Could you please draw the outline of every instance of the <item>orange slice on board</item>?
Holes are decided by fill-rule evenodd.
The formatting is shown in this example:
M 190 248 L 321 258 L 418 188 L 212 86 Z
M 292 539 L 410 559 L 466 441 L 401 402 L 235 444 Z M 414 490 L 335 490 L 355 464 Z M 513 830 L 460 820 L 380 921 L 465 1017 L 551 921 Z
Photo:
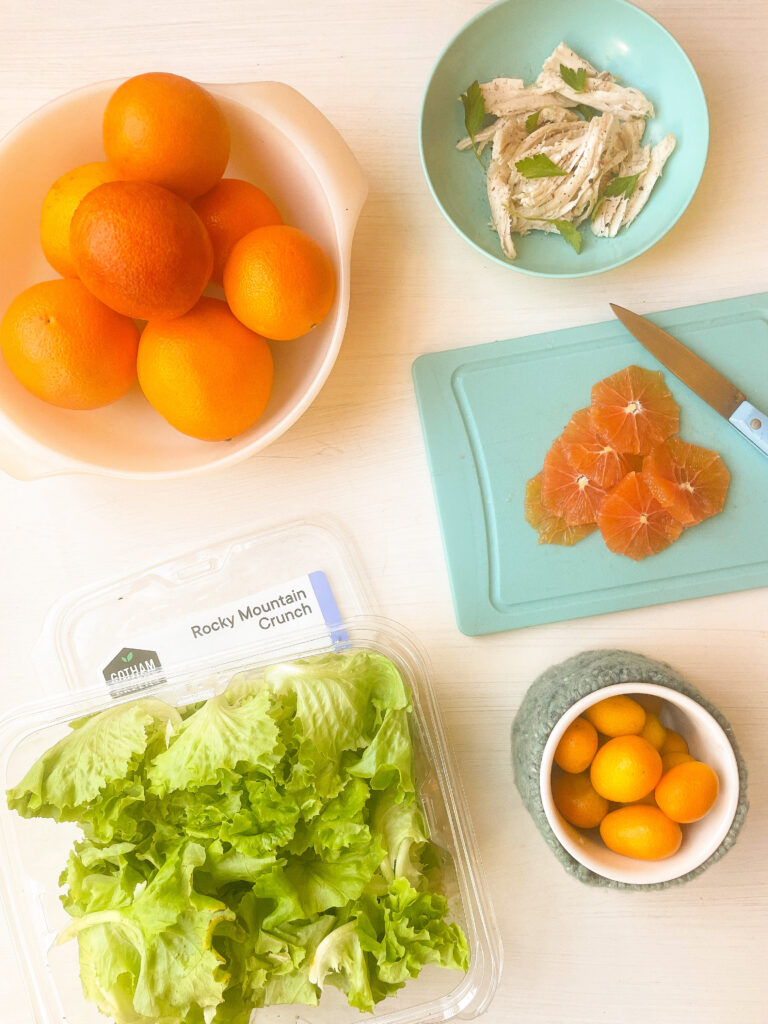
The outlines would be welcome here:
M 524 508 L 526 521 L 539 532 L 539 544 L 554 544 L 564 546 L 571 546 L 591 533 L 597 528 L 594 524 L 571 526 L 560 516 L 547 511 L 541 500 L 541 472 L 527 482 L 525 492 Z
M 596 522 L 598 510 L 607 492 L 606 488 L 600 487 L 572 466 L 567 457 L 567 450 L 562 438 L 557 438 L 545 458 L 542 474 L 541 491 L 542 503 L 548 511 L 565 519 L 566 523 L 572 526 L 583 525 Z
M 669 513 L 654 497 L 643 473 L 632 472 L 622 479 L 606 497 L 601 505 L 597 520 L 603 538 L 610 551 L 630 557 L 637 561 L 660 552 L 677 540 L 683 529 L 682 524 Z
M 630 366 L 596 383 L 592 388 L 591 419 L 596 430 L 605 441 L 622 453 L 647 454 L 679 429 L 679 409 L 667 387 L 661 373 L 636 366 Z
M 590 411 L 587 407 L 573 414 L 561 437 L 567 460 L 574 469 L 588 477 L 597 486 L 608 489 L 616 485 L 623 476 L 631 470 L 627 457 L 623 455 L 612 445 L 602 439 L 592 423 Z
M 723 509 L 730 482 L 730 474 L 718 453 L 676 438 L 669 438 L 645 457 L 643 464 L 643 475 L 653 496 L 672 515 L 686 526 L 696 524 L 718 513 Z

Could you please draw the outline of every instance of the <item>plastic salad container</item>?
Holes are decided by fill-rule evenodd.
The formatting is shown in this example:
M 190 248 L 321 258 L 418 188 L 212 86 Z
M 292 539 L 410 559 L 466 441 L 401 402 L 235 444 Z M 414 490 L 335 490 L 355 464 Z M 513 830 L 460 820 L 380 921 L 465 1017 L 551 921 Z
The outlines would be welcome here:
M 4 790 L 17 785 L 36 760 L 69 730 L 69 722 L 139 698 L 153 697 L 175 706 L 189 705 L 220 694 L 234 677 L 288 661 L 336 651 L 370 651 L 392 660 L 411 691 L 415 789 L 423 805 L 431 841 L 450 855 L 442 884 L 450 918 L 464 930 L 470 952 L 467 973 L 430 966 L 376 1006 L 373 1016 L 384 1024 L 411 1024 L 474 1018 L 486 1009 L 498 985 L 503 955 L 464 797 L 450 761 L 430 683 L 428 661 L 415 638 L 395 622 L 368 614 L 369 602 L 353 558 L 335 529 L 300 521 L 262 534 L 240 537 L 68 597 L 52 610 L 35 656 L 49 694 L 44 701 L 22 707 L 0 721 L 0 771 Z M 72 824 L 22 816 L 8 809 L 5 798 L 0 803 L 2 892 L 37 1024 L 95 1024 L 106 1019 L 82 993 L 76 941 L 57 945 L 56 938 L 72 920 L 61 904 L 58 879 L 80 830 Z M 339 1024 L 366 1019 L 336 988 L 325 985 L 318 1006 L 276 1005 L 257 1009 L 252 1021 Z

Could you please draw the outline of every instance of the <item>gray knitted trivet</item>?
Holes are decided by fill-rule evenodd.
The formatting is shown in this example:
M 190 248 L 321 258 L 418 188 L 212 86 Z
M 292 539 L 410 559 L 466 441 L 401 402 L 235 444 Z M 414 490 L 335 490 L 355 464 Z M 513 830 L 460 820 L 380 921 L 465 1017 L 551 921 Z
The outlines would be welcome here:
M 617 650 L 585 651 L 547 670 L 533 682 L 525 696 L 512 727 L 514 778 L 523 802 L 550 848 L 567 871 L 585 883 L 621 889 L 661 889 L 693 879 L 725 854 L 734 843 L 742 826 L 748 805 L 746 767 L 730 725 L 722 713 L 669 666 L 636 653 Z M 683 693 L 705 708 L 723 728 L 732 746 L 738 763 L 740 791 L 735 817 L 723 842 L 707 860 L 689 873 L 667 882 L 638 885 L 619 882 L 598 875 L 574 859 L 559 842 L 547 821 L 540 796 L 539 767 L 546 742 L 556 722 L 579 699 L 604 687 L 625 682 L 646 682 L 667 686 Z

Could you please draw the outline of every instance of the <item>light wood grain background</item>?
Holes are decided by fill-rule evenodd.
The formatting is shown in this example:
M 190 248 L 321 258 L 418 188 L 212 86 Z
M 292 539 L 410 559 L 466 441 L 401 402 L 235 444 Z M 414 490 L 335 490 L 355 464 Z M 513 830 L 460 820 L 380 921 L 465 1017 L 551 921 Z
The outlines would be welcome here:
M 353 253 L 353 295 L 348 331 L 337 366 L 318 400 L 297 425 L 265 453 L 226 472 L 163 484 L 68 476 L 29 484 L 0 478 L 0 711 L 39 692 L 30 656 L 47 608 L 66 591 L 229 535 L 295 518 L 335 516 L 359 550 L 380 610 L 416 632 L 431 653 L 441 710 L 469 799 L 507 958 L 502 984 L 486 1019 L 489 1024 L 639 1024 L 651 1019 L 670 1024 L 764 1024 L 768 1019 L 762 958 L 768 937 L 768 805 L 768 592 L 758 591 L 470 640 L 455 627 L 410 377 L 410 362 L 421 352 L 604 320 L 609 299 L 646 311 L 766 290 L 768 13 L 764 0 L 642 0 L 684 46 L 702 78 L 711 114 L 712 146 L 703 181 L 687 213 L 667 237 L 637 261 L 602 277 L 554 282 L 515 275 L 481 258 L 456 235 L 431 200 L 419 166 L 416 125 L 423 87 L 439 51 L 466 20 L 487 5 L 477 0 L 204 0 L 3 0 L 0 4 L 0 134 L 48 99 L 80 85 L 149 70 L 174 71 L 205 82 L 280 79 L 303 91 L 340 129 L 364 166 L 371 186 Z M 631 894 L 592 890 L 568 878 L 551 856 L 523 810 L 511 780 L 509 727 L 526 687 L 540 670 L 578 649 L 611 644 L 669 660 L 730 716 L 750 766 L 752 807 L 743 837 L 729 856 L 694 884 L 661 893 Z M 34 1018 L 5 926 L 0 920 L 0 1019 L 6 1024 L 32 1024 Z

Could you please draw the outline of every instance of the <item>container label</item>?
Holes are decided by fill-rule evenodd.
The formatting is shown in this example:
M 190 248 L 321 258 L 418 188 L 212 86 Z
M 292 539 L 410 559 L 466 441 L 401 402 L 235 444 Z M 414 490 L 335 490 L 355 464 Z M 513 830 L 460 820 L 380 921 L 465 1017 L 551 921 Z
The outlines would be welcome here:
M 138 639 L 132 647 L 123 647 L 102 670 L 104 681 L 116 695 L 166 680 L 172 666 L 184 666 L 197 661 L 211 661 L 240 647 L 255 648 L 262 644 L 290 646 L 291 635 L 304 634 L 313 627 L 327 628 L 331 646 L 346 640 L 338 608 L 325 573 L 317 571 L 202 612 L 195 612 Z

